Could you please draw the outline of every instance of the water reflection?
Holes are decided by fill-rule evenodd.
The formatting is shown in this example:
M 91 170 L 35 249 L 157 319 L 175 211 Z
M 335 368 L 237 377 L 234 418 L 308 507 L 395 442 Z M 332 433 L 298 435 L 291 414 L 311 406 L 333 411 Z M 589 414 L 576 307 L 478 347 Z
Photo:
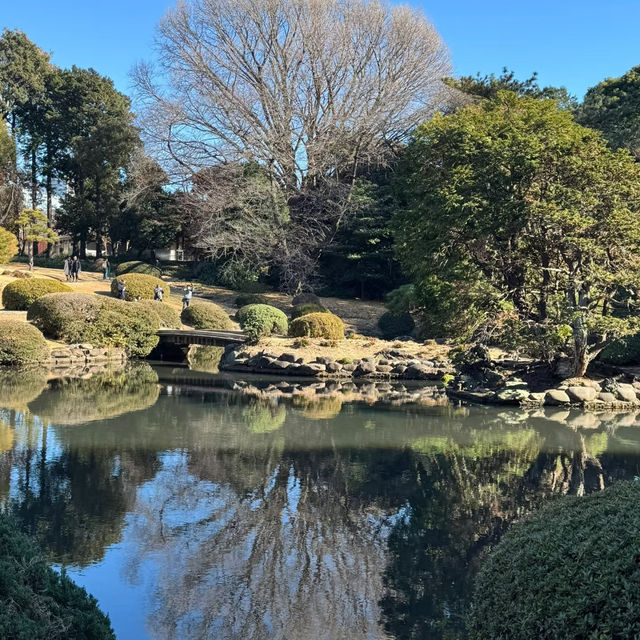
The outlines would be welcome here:
M 217 378 L 214 385 L 178 385 L 176 372 L 145 369 L 120 376 L 53 383 L 35 399 L 0 402 L 0 497 L 30 531 L 41 536 L 54 560 L 68 564 L 72 576 L 91 582 L 93 591 L 110 614 L 120 638 L 132 637 L 130 613 L 121 616 L 115 594 L 130 588 L 136 599 L 135 614 L 152 638 L 463 638 L 463 617 L 474 574 L 485 552 L 515 520 L 554 496 L 568 493 L 583 494 L 639 473 L 640 435 L 636 415 L 541 411 L 532 414 L 443 404 L 438 390 L 340 388 Z M 413 394 L 418 402 L 402 404 L 397 394 Z

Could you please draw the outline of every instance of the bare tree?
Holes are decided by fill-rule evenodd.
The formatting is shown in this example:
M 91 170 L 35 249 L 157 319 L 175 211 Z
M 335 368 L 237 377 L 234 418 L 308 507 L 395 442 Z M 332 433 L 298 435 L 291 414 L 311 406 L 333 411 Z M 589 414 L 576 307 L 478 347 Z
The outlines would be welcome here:
M 346 212 L 352 183 L 362 165 L 384 162 L 409 133 L 438 106 L 442 90 L 441 79 L 450 72 L 447 50 L 432 24 L 419 12 L 402 6 L 389 7 L 375 0 L 190 0 L 168 13 L 158 27 L 158 66 L 140 65 L 134 70 L 141 108 L 141 121 L 148 143 L 163 163 L 172 165 L 187 179 L 204 168 L 223 163 L 259 162 L 287 202 L 290 214 L 284 229 L 287 239 L 278 259 L 285 264 L 300 262 L 301 246 L 309 256 L 332 237 Z M 295 269 L 305 271 L 310 265 L 298 265 Z

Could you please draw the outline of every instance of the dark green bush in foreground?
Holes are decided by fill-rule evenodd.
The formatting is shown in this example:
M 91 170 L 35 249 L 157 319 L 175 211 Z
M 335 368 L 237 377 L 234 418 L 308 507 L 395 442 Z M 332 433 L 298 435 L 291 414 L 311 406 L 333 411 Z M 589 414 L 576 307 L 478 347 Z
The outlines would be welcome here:
M 383 338 L 389 340 L 401 336 L 410 335 L 415 328 L 415 324 L 413 319 L 409 313 L 394 314 L 390 312 L 386 312 L 378 319 L 378 325 L 381 331 Z
M 242 329 L 250 338 L 254 340 L 274 334 L 281 334 L 286 335 L 288 330 L 288 321 L 284 312 L 277 308 L 269 305 L 259 304 L 252 304 L 241 308 L 236 314 L 236 318 Z
M 549 504 L 536 514 L 513 526 L 488 557 L 477 578 L 475 595 L 468 622 L 470 640 L 598 640 L 608 638 L 640 638 L 640 487 L 640 483 L 620 482 L 604 491 L 581 498 L 568 497 Z
M 267 297 L 258 293 L 246 293 L 238 296 L 235 300 L 235 305 L 238 307 L 243 307 L 248 305 L 257 304 L 269 304 L 269 301 Z
M 48 293 L 65 292 L 73 292 L 72 288 L 54 279 L 38 278 L 31 278 L 27 279 L 14 281 L 7 284 L 2 291 L 2 303 L 5 309 L 26 311 L 37 299 Z
M 98 640 L 115 638 L 108 617 L 99 610 L 95 598 L 74 583 L 64 574 L 60 575 L 48 566 L 34 544 L 5 517 L 0 515 L 0 637 L 4 639 L 27 640 Z
M 220 306 L 211 302 L 199 301 L 192 301 L 189 307 L 183 310 L 181 315 L 181 319 L 183 323 L 196 329 L 203 330 L 229 330 L 233 329 L 233 323 L 224 309 Z
M 307 314 L 314 313 L 330 313 L 324 306 L 318 304 L 312 303 L 302 303 L 292 307 L 291 314 L 292 320 Z

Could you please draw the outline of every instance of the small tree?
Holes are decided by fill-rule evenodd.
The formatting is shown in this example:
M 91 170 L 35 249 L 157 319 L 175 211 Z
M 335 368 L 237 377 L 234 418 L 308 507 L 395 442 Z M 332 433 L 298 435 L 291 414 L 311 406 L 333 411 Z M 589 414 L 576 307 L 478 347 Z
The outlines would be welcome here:
M 0 226 L 0 264 L 6 263 L 18 253 L 18 241 L 14 234 L 5 229 Z
M 20 248 L 20 254 L 24 255 L 27 249 L 27 243 L 32 242 L 45 242 L 48 244 L 56 243 L 60 237 L 53 229 L 49 228 L 47 218 L 45 214 L 38 210 L 30 209 L 23 209 L 16 220 L 16 225 Z
M 627 151 L 610 151 L 598 133 L 576 124 L 568 111 L 559 109 L 555 101 L 516 96 L 510 92 L 498 92 L 496 97 L 466 107 L 449 116 L 438 116 L 419 128 L 409 149 L 405 173 L 408 209 L 396 219 L 397 250 L 406 270 L 413 277 L 425 319 L 461 336 L 509 312 L 520 332 L 544 336 L 558 333 L 566 325 L 572 326 L 574 374 L 583 375 L 589 362 L 613 337 L 632 330 L 635 322 L 631 313 L 624 318 L 612 313 L 621 291 L 635 292 L 640 285 L 640 169 Z

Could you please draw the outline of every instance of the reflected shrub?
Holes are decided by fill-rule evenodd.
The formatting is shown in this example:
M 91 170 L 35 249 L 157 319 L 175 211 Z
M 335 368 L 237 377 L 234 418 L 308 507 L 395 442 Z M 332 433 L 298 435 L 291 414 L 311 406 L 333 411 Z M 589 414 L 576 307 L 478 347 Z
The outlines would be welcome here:
M 43 334 L 35 327 L 23 321 L 7 319 L 0 319 L 0 365 L 29 365 L 45 362 L 49 357 L 49 348 Z
M 219 305 L 210 302 L 202 301 L 192 301 L 189 307 L 183 310 L 181 315 L 181 319 L 184 324 L 200 330 L 231 330 L 234 326 L 232 321 L 226 311 Z
M 215 373 L 219 372 L 219 365 L 224 353 L 224 347 L 219 347 L 196 345 L 192 345 L 188 351 L 187 359 L 191 370 Z
M 47 373 L 41 368 L 28 368 L 4 367 L 0 369 L 0 408 L 22 411 L 26 409 L 28 404 L 39 396 L 47 386 Z
M 300 337 L 323 338 L 331 340 L 336 340 L 344 338 L 344 324 L 340 318 L 330 313 L 312 313 L 293 320 L 289 328 L 289 335 L 292 337 Z
M 44 295 L 50 293 L 73 292 L 70 287 L 56 280 L 41 278 L 31 278 L 29 279 L 19 280 L 8 283 L 2 291 L 2 303 L 5 309 L 26 311 L 38 299 Z
M 470 640 L 501 639 L 537 640 L 541 638 L 583 639 L 640 637 L 640 619 L 637 614 L 640 604 L 640 568 L 638 562 L 640 543 L 637 532 L 640 528 L 640 482 L 619 482 L 604 491 L 584 497 L 565 497 L 547 505 L 537 513 L 514 525 L 489 555 L 477 578 L 473 603 L 468 619 Z
M 15 431 L 9 424 L 4 421 L 0 420 L 0 453 L 4 452 L 9 451 L 13 448 L 15 437 Z
M 115 639 L 108 617 L 101 612 L 94 597 L 78 586 L 64 572 L 58 573 L 49 567 L 41 553 L 30 539 L 19 531 L 6 516 L 0 516 L 0 618 L 0 637 L 35 640 L 62 640 L 68 638 L 83 640 Z
M 256 434 L 273 432 L 278 430 L 284 423 L 286 419 L 286 408 L 282 405 L 275 406 L 255 404 L 248 407 L 243 410 L 242 416 L 251 432 Z
M 294 398 L 293 405 L 302 409 L 302 415 L 306 418 L 312 420 L 327 420 L 335 418 L 341 411 L 343 402 L 343 398 L 337 396 L 333 396 L 310 398 L 300 396 Z

